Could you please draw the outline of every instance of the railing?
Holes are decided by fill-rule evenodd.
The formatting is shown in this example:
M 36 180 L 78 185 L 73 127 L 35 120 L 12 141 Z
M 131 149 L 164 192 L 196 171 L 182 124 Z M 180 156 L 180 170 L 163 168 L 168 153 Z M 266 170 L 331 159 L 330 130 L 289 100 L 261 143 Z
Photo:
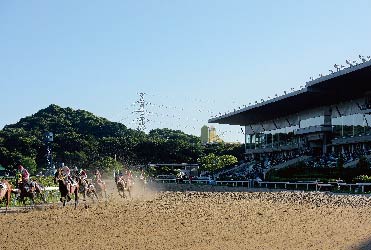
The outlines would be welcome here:
M 44 190 L 47 191 L 55 191 L 59 190 L 59 187 L 44 187 Z M 16 189 L 11 189 L 15 192 L 19 192 L 19 190 L 17 187 Z
M 274 185 L 275 189 L 277 188 L 277 185 L 281 185 L 283 184 L 286 190 L 287 186 L 288 183 L 289 185 L 289 182 L 265 182 L 261 181 L 263 182 L 258 182 L 260 188 L 261 187 L 263 186 L 261 185 L 265 185 L 266 188 L 268 188 L 268 185 Z
M 176 178 L 172 178 L 160 179 L 155 178 L 154 180 L 157 182 L 168 183 L 175 182 L 178 180 Z
M 250 188 L 250 182 L 252 181 L 248 180 L 244 181 L 240 180 L 228 180 L 226 181 L 215 181 L 216 185 L 221 184 L 219 185 L 228 184 L 232 184 L 233 187 L 237 187 L 239 183 L 240 184 L 242 184 L 239 186 L 245 186 L 243 185 L 247 183 L 247 188 Z

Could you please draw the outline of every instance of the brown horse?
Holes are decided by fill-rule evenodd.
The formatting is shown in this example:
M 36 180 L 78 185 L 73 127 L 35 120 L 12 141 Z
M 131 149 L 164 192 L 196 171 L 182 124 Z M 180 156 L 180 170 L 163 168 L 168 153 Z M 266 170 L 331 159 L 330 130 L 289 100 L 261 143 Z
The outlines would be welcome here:
M 69 182 L 67 177 L 62 174 L 61 169 L 59 169 L 55 174 L 54 179 L 54 183 L 58 183 L 61 196 L 60 200 L 63 204 L 63 206 L 65 206 L 67 201 L 68 203 L 71 199 L 70 195 L 74 194 L 75 198 L 75 209 L 77 208 L 78 202 L 79 184 L 77 183 L 73 185 L 73 184 Z
M 1 180 L 0 183 L 0 203 L 5 197 L 6 201 L 6 209 L 5 213 L 7 213 L 8 208 L 11 197 L 12 187 L 9 182 L 5 180 Z
M 106 186 L 105 182 L 104 182 L 101 180 L 96 180 L 95 178 L 94 182 L 93 182 L 96 189 L 97 194 L 102 198 L 107 198 L 107 197 L 106 188 L 107 190 Z
M 131 197 L 131 191 L 133 183 L 131 179 L 130 178 L 126 178 L 126 179 L 122 176 L 120 177 L 118 177 L 116 183 L 117 189 L 119 194 L 122 198 L 126 198 L 125 192 L 126 190 L 129 194 L 130 199 Z
M 78 178 L 79 188 L 79 192 L 83 194 L 83 199 L 85 202 L 86 198 L 86 197 L 90 197 L 93 201 L 94 203 L 94 199 L 95 197 L 98 201 L 98 197 L 95 186 L 90 182 L 87 180 L 80 178 Z
M 22 201 L 24 205 L 25 203 L 25 198 L 30 198 L 32 206 L 33 205 L 35 204 L 35 199 L 36 197 L 40 197 L 45 204 L 46 202 L 46 200 L 43 191 L 44 193 L 44 188 L 38 183 L 34 181 L 32 181 L 28 183 L 18 182 L 18 192 L 20 201 Z

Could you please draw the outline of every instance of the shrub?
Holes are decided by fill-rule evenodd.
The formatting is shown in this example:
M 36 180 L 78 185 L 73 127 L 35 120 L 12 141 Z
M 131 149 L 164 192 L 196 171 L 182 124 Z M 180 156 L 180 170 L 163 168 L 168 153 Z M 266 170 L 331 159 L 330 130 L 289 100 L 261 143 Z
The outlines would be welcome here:
M 359 175 L 361 176 L 356 176 L 358 177 L 354 178 L 354 182 L 361 183 L 371 183 L 371 176 L 365 175 Z

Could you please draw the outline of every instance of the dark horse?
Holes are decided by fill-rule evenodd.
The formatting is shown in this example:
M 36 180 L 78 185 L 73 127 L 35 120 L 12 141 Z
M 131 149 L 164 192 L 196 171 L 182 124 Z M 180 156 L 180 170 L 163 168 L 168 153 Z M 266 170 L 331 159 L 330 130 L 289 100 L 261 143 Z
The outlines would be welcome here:
M 63 206 L 65 206 L 67 201 L 68 203 L 71 199 L 70 195 L 74 194 L 75 198 L 75 208 L 76 210 L 78 203 L 78 199 L 79 185 L 78 183 L 74 184 L 74 185 L 67 180 L 68 178 L 62 174 L 60 168 L 55 174 L 54 178 L 54 182 L 57 183 L 58 181 L 59 189 L 61 196 L 60 200 L 63 204 Z
M 38 183 L 34 181 L 31 181 L 27 183 L 23 183 L 22 181 L 19 181 L 17 187 L 18 185 L 18 191 L 20 202 L 21 200 L 25 206 L 25 198 L 30 198 L 32 206 L 33 205 L 35 204 L 35 199 L 36 197 L 40 197 L 45 204 L 46 202 L 46 201 L 44 193 L 44 187 L 43 187 Z
M 6 201 L 6 209 L 5 213 L 7 213 L 8 208 L 11 197 L 12 187 L 8 181 L 4 180 L 3 180 L 1 181 L 0 182 L 0 203 L 5 197 Z

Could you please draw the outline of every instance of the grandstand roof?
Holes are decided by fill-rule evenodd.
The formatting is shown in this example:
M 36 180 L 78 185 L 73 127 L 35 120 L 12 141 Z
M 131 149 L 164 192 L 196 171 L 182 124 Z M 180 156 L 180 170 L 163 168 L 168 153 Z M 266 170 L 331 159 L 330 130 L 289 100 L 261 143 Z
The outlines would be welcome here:
M 308 82 L 303 89 L 256 104 L 215 118 L 209 119 L 209 123 L 215 123 L 235 125 L 248 125 L 271 120 L 300 112 L 301 111 L 351 100 L 357 98 L 362 97 L 367 93 L 371 93 L 371 60 L 367 62 L 353 66 Z

